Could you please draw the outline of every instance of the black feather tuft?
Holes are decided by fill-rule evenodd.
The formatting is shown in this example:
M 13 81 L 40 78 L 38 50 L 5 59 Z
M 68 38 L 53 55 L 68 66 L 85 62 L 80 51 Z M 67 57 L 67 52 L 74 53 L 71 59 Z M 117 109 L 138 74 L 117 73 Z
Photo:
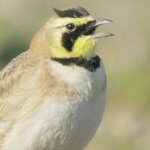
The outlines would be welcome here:
M 65 10 L 59 10 L 55 8 L 53 8 L 53 9 L 58 16 L 60 17 L 64 17 L 77 18 L 81 18 L 89 16 L 89 15 L 88 11 L 81 7 L 75 7 L 77 8 L 73 8 Z

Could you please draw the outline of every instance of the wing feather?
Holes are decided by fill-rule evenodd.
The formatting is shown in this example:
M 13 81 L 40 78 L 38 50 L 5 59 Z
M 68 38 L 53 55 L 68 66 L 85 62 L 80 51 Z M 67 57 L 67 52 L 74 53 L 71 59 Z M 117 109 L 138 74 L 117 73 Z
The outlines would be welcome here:
M 25 67 L 26 69 L 29 65 L 29 60 L 32 60 L 28 58 L 30 57 L 30 56 L 27 51 L 21 54 L 10 62 L 0 73 L 0 120 L 6 115 L 9 110 L 9 106 L 10 108 L 11 106 L 10 102 L 7 101 L 7 99 L 10 95 L 10 94 L 14 88 L 18 83 L 24 73 Z

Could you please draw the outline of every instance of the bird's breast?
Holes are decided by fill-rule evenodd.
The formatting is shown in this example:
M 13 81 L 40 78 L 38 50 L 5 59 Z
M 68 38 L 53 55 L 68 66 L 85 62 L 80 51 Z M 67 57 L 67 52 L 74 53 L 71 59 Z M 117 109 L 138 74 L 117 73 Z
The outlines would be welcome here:
M 12 132 L 13 137 L 17 137 L 15 140 L 15 145 L 12 138 L 10 139 L 9 148 L 17 150 L 28 150 L 26 149 L 35 150 L 39 150 L 43 149 L 50 150 L 64 150 L 68 149 L 75 150 L 81 150 L 89 141 L 94 136 L 97 129 L 100 123 L 103 114 L 105 102 L 106 94 L 106 82 L 104 68 L 102 64 L 100 68 L 93 72 L 89 72 L 89 71 L 83 68 L 74 66 L 70 67 L 64 67 L 62 64 L 55 63 L 50 66 L 51 70 L 51 73 L 54 78 L 59 80 L 59 84 L 57 83 L 59 87 L 57 90 L 55 89 L 56 94 L 52 94 L 50 90 L 46 95 L 38 107 L 34 111 L 28 119 L 23 122 L 18 123 Z M 38 93 L 34 93 L 34 98 L 30 97 L 31 100 L 35 99 L 35 94 L 38 95 Z M 66 87 L 61 87 L 62 83 L 65 83 Z M 67 94 L 71 92 L 73 94 Z M 53 86 L 55 87 L 55 83 Z M 66 88 L 65 90 L 62 88 Z

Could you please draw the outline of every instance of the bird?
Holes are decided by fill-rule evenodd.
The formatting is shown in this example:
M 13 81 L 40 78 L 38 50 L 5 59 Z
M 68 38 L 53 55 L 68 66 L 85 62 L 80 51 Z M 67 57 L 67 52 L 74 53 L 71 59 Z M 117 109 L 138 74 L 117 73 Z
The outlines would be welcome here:
M 96 29 L 103 24 L 112 23 L 111 19 L 94 19 L 85 8 L 79 6 L 60 10 L 53 7 L 54 14 L 48 21 L 34 36 L 28 49 L 16 57 L 0 71 L 0 150 L 83 150 L 94 136 L 100 124 L 104 112 L 107 94 L 106 76 L 104 66 L 101 58 L 96 53 L 96 44 L 99 38 L 112 36 L 112 33 L 97 33 Z

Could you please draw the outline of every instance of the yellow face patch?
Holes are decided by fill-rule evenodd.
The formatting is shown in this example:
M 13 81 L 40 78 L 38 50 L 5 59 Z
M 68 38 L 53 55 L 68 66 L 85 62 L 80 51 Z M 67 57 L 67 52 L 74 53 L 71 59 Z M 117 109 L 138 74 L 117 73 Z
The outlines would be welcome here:
M 57 21 L 59 21 L 59 25 L 58 23 L 56 29 L 57 31 L 55 32 L 54 30 L 54 35 L 51 40 L 52 41 L 54 41 L 51 44 L 51 50 L 50 50 L 53 57 L 57 57 L 61 58 L 66 57 L 88 57 L 92 55 L 94 51 L 93 48 L 95 44 L 95 40 L 89 35 L 84 35 L 76 33 L 76 32 L 80 32 L 80 30 L 82 30 L 82 26 L 86 25 L 90 21 L 94 19 L 91 17 L 85 17 L 83 18 L 66 18 L 62 20 L 62 18 Z M 66 26 L 68 23 L 72 23 L 76 26 L 78 27 L 81 26 L 81 28 L 78 30 L 73 31 L 74 33 L 67 31 Z M 71 50 L 67 47 L 69 47 L 68 45 L 71 43 L 72 41 Z M 76 36 L 78 37 L 73 37 L 73 39 L 72 36 Z M 73 40 L 74 40 L 73 43 L 72 40 Z
M 67 50 L 63 47 L 58 47 L 56 46 L 55 48 L 51 49 L 52 55 L 55 57 L 63 58 L 65 57 L 69 58 L 67 57 L 87 57 L 91 56 L 94 52 L 93 48 L 95 44 L 95 40 L 89 37 L 83 36 L 81 36 L 76 42 L 72 50 L 73 51 L 69 51 Z
M 87 57 L 93 54 L 94 51 L 93 48 L 95 44 L 95 40 L 91 38 L 88 36 L 83 36 L 79 37 L 76 41 L 72 50 L 73 54 L 77 56 Z
M 93 20 L 93 19 L 90 15 L 89 17 L 79 18 L 68 18 L 68 21 L 71 22 L 72 22 L 76 25 L 81 25 L 89 23 L 88 22 Z

